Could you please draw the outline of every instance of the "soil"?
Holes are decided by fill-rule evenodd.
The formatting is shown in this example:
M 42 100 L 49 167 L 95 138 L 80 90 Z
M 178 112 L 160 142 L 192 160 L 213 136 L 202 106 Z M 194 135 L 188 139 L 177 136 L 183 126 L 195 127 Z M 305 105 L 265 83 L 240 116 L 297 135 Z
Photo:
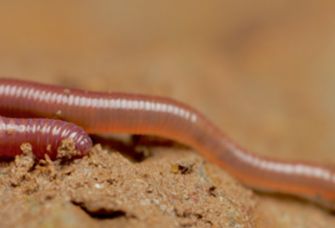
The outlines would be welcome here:
M 243 188 L 235 181 L 221 170 L 206 163 L 197 155 L 182 149 L 156 148 L 153 155 L 141 162 L 132 162 L 116 151 L 104 149 L 99 144 L 94 147 L 89 155 L 83 158 L 72 161 L 65 161 L 58 160 L 53 162 L 48 159 L 35 162 L 30 151 L 16 157 L 15 161 L 1 165 L 1 205 L 7 205 L 0 209 L 0 214 L 8 219 L 1 220 L 0 225 L 8 227 L 22 225 L 31 227 L 52 224 L 67 227 L 77 224 L 90 226 L 97 225 L 132 227 L 146 227 L 150 226 L 159 227 L 212 227 L 213 225 L 221 227 L 250 227 L 254 222 L 252 216 L 255 204 L 255 200 L 251 191 Z
M 333 62 L 335 50 L 333 31 L 335 3 L 304 2 L 304 7 L 293 6 L 289 0 L 279 4 L 264 4 L 268 1 L 257 0 L 252 6 L 224 1 L 212 1 L 188 4 L 175 1 L 160 7 L 148 3 L 137 11 L 131 2 L 125 1 L 123 7 L 115 2 L 100 4 L 84 2 L 79 5 L 74 1 L 62 1 L 52 4 L 41 1 L 37 4 L 24 5 L 15 1 L 0 6 L 0 73 L 4 76 L 92 90 L 133 92 L 172 97 L 193 106 L 202 112 L 238 143 L 251 150 L 264 155 L 292 160 L 306 160 L 335 164 L 335 135 L 334 76 L 335 70 Z M 103 138 L 92 136 L 95 142 L 94 149 L 85 157 L 68 161 L 67 155 L 76 153 L 64 144 L 62 157 L 53 162 L 48 157 L 39 161 L 34 160 L 29 145 L 22 145 L 23 154 L 10 161 L 0 161 L 0 227 L 220 227 L 335 227 L 335 215 L 309 202 L 292 197 L 258 193 L 242 185 L 223 170 L 207 162 L 192 149 L 166 141 L 139 136 L 135 137 L 108 135 Z M 196 21 L 194 25 L 187 20 Z

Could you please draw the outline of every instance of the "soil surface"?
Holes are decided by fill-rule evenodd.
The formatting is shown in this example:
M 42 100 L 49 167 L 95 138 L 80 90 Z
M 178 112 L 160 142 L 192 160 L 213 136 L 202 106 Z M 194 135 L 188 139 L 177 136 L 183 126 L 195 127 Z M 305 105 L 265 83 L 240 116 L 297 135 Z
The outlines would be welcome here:
M 335 4 L 331 1 L 320 3 L 316 1 L 305 1 L 302 6 L 298 1 L 284 1 L 280 4 L 267 4 L 269 1 L 257 0 L 250 5 L 211 0 L 205 3 L 166 1 L 157 5 L 150 1 L 134 7 L 132 1 L 114 1 L 95 3 L 71 1 L 58 1 L 52 4 L 41 1 L 34 4 L 24 5 L 19 2 L 3 3 L 0 8 L 0 74 L 7 77 L 25 79 L 91 90 L 133 92 L 172 97 L 197 108 L 233 139 L 250 150 L 267 156 L 292 160 L 307 160 L 335 164 L 335 141 L 334 68 L 335 38 L 333 32 Z M 93 150 L 85 157 L 71 161 L 64 159 L 51 161 L 47 157 L 39 162 L 34 160 L 29 145 L 22 146 L 25 153 L 10 161 L 0 161 L 0 227 L 177 227 L 335 227 L 335 215 L 310 203 L 293 197 L 261 194 L 243 186 L 223 170 L 207 162 L 190 148 L 147 137 L 131 138 L 124 136 L 107 135 L 102 138 L 94 136 L 95 145 Z

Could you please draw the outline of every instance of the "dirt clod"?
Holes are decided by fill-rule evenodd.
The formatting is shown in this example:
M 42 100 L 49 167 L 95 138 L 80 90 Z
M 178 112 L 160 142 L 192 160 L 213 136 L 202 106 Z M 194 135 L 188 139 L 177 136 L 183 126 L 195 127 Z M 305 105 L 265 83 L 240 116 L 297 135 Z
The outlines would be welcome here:
M 80 153 L 75 147 L 75 144 L 72 139 L 68 139 L 70 138 L 62 140 L 60 145 L 57 149 L 57 159 L 66 160 L 72 159 L 72 158 L 77 156 L 81 154 Z

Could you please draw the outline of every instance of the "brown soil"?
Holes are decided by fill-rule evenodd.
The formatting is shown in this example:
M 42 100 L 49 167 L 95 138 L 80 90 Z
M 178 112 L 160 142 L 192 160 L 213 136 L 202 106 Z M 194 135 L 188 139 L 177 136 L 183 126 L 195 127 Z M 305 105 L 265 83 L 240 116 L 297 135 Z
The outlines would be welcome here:
M 255 198 L 250 190 L 242 188 L 239 184 L 221 170 L 206 163 L 197 155 L 181 149 L 158 148 L 154 149 L 154 155 L 141 162 L 132 162 L 116 151 L 101 148 L 100 144 L 96 145 L 87 157 L 71 161 L 58 160 L 54 162 L 46 159 L 35 163 L 31 152 L 27 151 L 22 155 L 16 157 L 15 161 L 8 163 L 3 163 L 1 167 L 1 205 L 7 205 L 0 208 L 0 214 L 4 219 L 0 221 L 0 227 L 25 226 L 41 226 L 53 224 L 54 226 L 69 227 L 80 224 L 88 227 L 100 225 L 108 226 L 112 225 L 126 227 L 159 227 L 210 227 L 214 226 L 223 227 L 251 227 L 255 222 L 253 217 L 255 204 Z

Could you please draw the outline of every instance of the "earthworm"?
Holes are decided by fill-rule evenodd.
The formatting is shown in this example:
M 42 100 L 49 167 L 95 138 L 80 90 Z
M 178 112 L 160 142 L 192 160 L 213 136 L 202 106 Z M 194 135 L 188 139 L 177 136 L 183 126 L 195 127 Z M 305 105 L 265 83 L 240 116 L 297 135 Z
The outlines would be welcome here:
M 335 170 L 325 165 L 299 161 L 294 162 L 268 158 L 251 152 L 239 146 L 229 138 L 217 127 L 198 111 L 187 105 L 169 98 L 132 94 L 96 92 L 24 81 L 5 79 L 0 79 L 0 113 L 6 116 L 13 117 L 55 118 L 64 120 L 80 125 L 86 132 L 94 134 L 111 133 L 150 134 L 168 138 L 189 145 L 201 153 L 205 158 L 221 167 L 243 184 L 257 190 L 289 194 L 308 199 L 330 209 L 335 209 Z M 2 148 L 0 155 L 11 155 L 10 149 L 6 154 Z M 0 143 L 5 147 L 6 136 Z
M 56 159 L 58 150 L 63 146 L 64 140 L 71 140 L 71 143 L 76 147 L 74 148 L 78 153 L 78 155 L 86 154 L 92 145 L 92 142 L 90 138 L 84 130 L 76 125 L 71 123 L 59 120 L 35 118 L 37 119 L 28 118 L 26 119 L 20 118 L 8 118 L 0 116 L 0 158 L 10 158 L 21 153 L 22 153 L 21 146 L 25 143 L 29 143 L 37 159 L 44 158 L 45 153 L 52 159 Z

